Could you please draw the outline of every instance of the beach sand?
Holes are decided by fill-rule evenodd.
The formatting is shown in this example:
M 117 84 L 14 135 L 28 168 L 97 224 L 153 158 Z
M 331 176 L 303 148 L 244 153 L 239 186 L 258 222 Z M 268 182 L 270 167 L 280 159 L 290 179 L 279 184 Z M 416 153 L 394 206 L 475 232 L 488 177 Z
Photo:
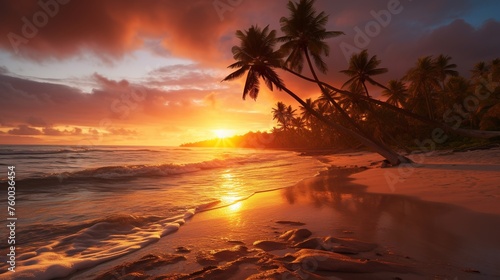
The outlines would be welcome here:
M 500 277 L 500 203 L 500 148 L 459 153 L 445 152 L 415 156 L 417 164 L 400 168 L 380 168 L 381 157 L 367 152 L 324 157 L 333 165 L 330 170 L 314 178 L 304 180 L 293 187 L 260 193 L 230 206 L 198 213 L 174 234 L 166 236 L 158 242 L 131 254 L 74 275 L 73 279 L 311 279 L 490 279 Z
M 449 151 L 437 152 L 430 154 L 421 154 L 410 156 L 417 164 L 384 169 L 375 168 L 353 175 L 356 183 L 367 186 L 369 192 L 407 195 L 417 197 L 427 201 L 441 202 L 461 206 L 474 211 L 500 215 L 500 148 L 471 151 L 454 153 Z M 363 157 L 359 157 L 355 160 L 369 160 L 377 155 L 370 154 Z

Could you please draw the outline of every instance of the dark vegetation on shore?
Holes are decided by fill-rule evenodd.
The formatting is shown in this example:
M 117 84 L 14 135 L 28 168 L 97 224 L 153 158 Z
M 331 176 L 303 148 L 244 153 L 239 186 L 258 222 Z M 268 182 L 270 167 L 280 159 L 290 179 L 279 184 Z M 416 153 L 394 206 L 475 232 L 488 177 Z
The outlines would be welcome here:
M 473 69 L 471 78 L 467 79 L 452 70 L 457 65 L 449 64 L 450 57 L 441 55 L 435 58 L 428 57 L 420 58 L 414 68 L 410 69 L 405 77 L 398 81 L 390 81 L 383 89 L 383 94 L 386 98 L 385 102 L 412 113 L 446 123 L 453 127 L 484 130 L 500 130 L 500 58 L 488 63 L 479 62 Z M 312 149 L 338 151 L 355 148 L 360 149 L 364 148 L 355 140 L 345 136 L 330 128 L 313 116 L 302 106 L 294 108 L 279 101 L 272 110 L 273 118 L 278 122 L 271 132 L 253 132 L 224 139 L 213 139 L 192 143 L 183 144 L 184 147 L 226 147 L 288 149 Z M 363 130 L 391 146 L 406 151 L 418 149 L 420 144 L 427 139 L 432 139 L 434 127 L 413 118 L 380 106 L 372 106 L 363 99 L 357 100 L 349 96 L 338 95 L 336 98 L 342 106 Z M 470 147 L 481 146 L 500 142 L 498 139 L 476 139 L 454 134 L 444 134 L 442 143 L 436 143 L 436 149 L 460 149 Z M 342 118 L 321 95 L 317 100 L 307 99 L 306 103 L 332 120 L 342 122 Z M 423 83 L 435 84 L 428 89 L 430 97 L 427 103 L 416 86 L 419 82 L 414 80 L 416 71 L 424 72 L 435 71 Z M 446 67 L 451 73 L 438 82 L 439 62 L 446 59 Z M 357 91 L 358 95 L 367 95 L 362 91 Z M 488 96 L 482 100 L 475 96 Z M 421 69 L 425 65 L 431 69 Z
M 271 90 L 276 89 L 286 92 L 301 105 L 296 108 L 279 101 L 272 110 L 273 117 L 278 123 L 271 132 L 254 132 L 226 139 L 216 139 L 181 145 L 188 147 L 231 147 L 287 149 L 324 149 L 339 150 L 363 147 L 381 154 L 394 166 L 408 161 L 400 155 L 395 151 L 425 150 L 488 145 L 500 141 L 500 58 L 487 62 L 479 62 L 472 68 L 470 78 L 460 76 L 451 57 L 446 55 L 426 56 L 419 58 L 413 67 L 400 79 L 390 81 L 385 85 L 379 83 L 376 76 L 388 72 L 376 55 L 370 55 L 366 49 L 351 56 L 348 68 L 340 72 L 346 75 L 346 81 L 340 89 L 320 79 L 316 72 L 327 73 L 327 66 L 322 58 L 329 55 L 329 46 L 324 40 L 343 35 L 342 31 L 325 31 L 328 15 L 314 9 L 314 0 L 301 0 L 287 3 L 291 15 L 279 19 L 283 36 L 277 37 L 275 30 L 253 26 L 246 30 L 235 32 L 242 44 L 233 47 L 232 52 L 236 62 L 228 67 L 238 69 L 226 77 L 224 81 L 236 79 L 246 74 L 246 81 L 243 91 L 243 97 L 257 98 L 261 79 Z M 287 72 L 307 81 L 317 84 L 321 95 L 315 99 L 302 99 L 287 87 L 274 70 Z M 382 91 L 384 101 L 374 98 L 371 91 L 377 88 Z M 312 77 L 301 74 L 305 65 Z M 282 43 L 276 51 L 276 43 Z

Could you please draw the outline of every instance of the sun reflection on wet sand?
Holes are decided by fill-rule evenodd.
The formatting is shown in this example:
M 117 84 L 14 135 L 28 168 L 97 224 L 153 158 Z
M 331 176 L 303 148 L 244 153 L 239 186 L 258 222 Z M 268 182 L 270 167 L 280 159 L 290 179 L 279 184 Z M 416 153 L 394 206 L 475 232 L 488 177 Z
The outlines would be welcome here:
M 277 233 L 282 233 L 291 229 L 306 228 L 316 236 L 344 238 L 377 244 L 376 256 L 369 255 L 376 259 L 385 259 L 410 265 L 423 275 L 458 275 L 460 279 L 468 279 L 467 269 L 480 271 L 482 276 L 500 275 L 495 263 L 500 252 L 500 244 L 497 238 L 500 234 L 500 217 L 475 213 L 459 207 L 440 203 L 428 202 L 405 196 L 368 193 L 364 192 L 365 186 L 354 184 L 347 174 L 332 174 L 306 180 L 292 187 L 280 190 L 259 193 L 245 200 L 237 201 L 237 196 L 228 195 L 222 200 L 234 203 L 227 206 L 197 214 L 185 227 L 173 236 L 162 239 L 147 249 L 144 254 L 151 251 L 190 245 L 193 250 L 191 259 L 201 251 L 218 250 L 240 244 L 250 248 L 256 240 L 267 240 L 276 238 Z M 187 261 L 181 273 L 199 269 L 196 263 Z
M 235 212 L 239 210 L 242 206 L 242 202 L 240 201 L 238 202 L 237 202 L 233 204 L 232 204 L 228 207 L 228 211 L 229 210 L 233 212 Z

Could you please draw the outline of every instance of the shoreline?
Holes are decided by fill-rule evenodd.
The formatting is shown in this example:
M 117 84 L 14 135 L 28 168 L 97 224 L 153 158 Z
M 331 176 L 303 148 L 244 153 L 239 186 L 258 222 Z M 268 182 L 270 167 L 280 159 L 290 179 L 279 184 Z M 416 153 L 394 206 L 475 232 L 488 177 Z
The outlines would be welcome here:
M 352 277 L 354 271 L 365 273 L 355 273 L 356 279 L 371 279 L 397 277 L 404 279 L 419 279 L 432 276 L 436 279 L 451 279 L 455 277 L 471 279 L 484 279 L 500 273 L 493 262 L 500 251 L 500 244 L 496 237 L 500 234 L 500 215 L 475 212 L 457 205 L 421 200 L 417 194 L 412 196 L 402 193 L 372 193 L 374 182 L 367 186 L 359 183 L 364 179 L 371 178 L 374 169 L 379 172 L 396 169 L 366 168 L 362 167 L 340 168 L 336 167 L 313 178 L 306 179 L 291 187 L 257 193 L 232 205 L 204 211 L 194 216 L 177 232 L 163 238 L 158 242 L 124 257 L 75 274 L 66 279 L 88 279 L 100 276 L 168 276 L 174 279 L 243 279 L 252 275 L 265 277 L 256 279 L 280 279 L 286 275 L 300 279 L 333 279 L 332 277 Z M 293 247 L 298 245 L 278 237 L 289 230 L 310 230 L 312 239 L 323 242 L 327 240 L 340 240 L 345 250 L 350 250 L 351 254 L 321 256 L 317 244 L 305 251 Z M 351 268 L 351 272 L 324 271 L 325 267 L 319 269 L 303 269 L 301 262 L 331 257 L 330 262 L 346 259 Z M 346 245 L 359 244 L 375 244 L 375 250 L 353 253 L 354 248 Z M 354 161 L 360 160 L 359 156 L 345 155 Z M 141 263 L 150 263 L 148 267 L 140 266 Z M 293 264 L 301 269 L 293 269 Z

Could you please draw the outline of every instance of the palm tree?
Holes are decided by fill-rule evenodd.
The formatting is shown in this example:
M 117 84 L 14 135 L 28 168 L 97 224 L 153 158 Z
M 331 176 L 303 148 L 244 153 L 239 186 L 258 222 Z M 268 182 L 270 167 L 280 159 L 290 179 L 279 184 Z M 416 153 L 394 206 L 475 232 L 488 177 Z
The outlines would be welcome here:
M 311 56 L 315 65 L 320 72 L 326 73 L 327 69 L 327 65 L 323 60 L 323 56 L 329 56 L 329 47 L 324 40 L 345 34 L 340 31 L 327 31 L 325 27 L 328 21 L 328 16 L 323 12 L 318 13 L 314 8 L 314 0 L 301 0 L 297 3 L 288 1 L 288 8 L 290 13 L 289 17 L 284 17 L 280 18 L 281 30 L 285 35 L 277 39 L 285 44 L 281 45 L 281 50 L 288 55 L 284 67 L 292 71 L 302 72 L 305 58 L 309 67 L 310 72 L 320 88 L 323 98 L 329 101 L 344 120 L 353 128 L 366 137 L 375 142 L 368 133 L 364 132 L 363 130 L 336 101 L 330 91 L 326 90 L 321 84 L 317 74 L 312 64 Z M 380 146 L 384 145 L 381 143 L 376 143 Z
M 384 157 L 393 165 L 397 165 L 409 161 L 388 148 L 381 146 L 357 133 L 329 120 L 314 110 L 303 100 L 293 92 L 287 88 L 274 70 L 274 68 L 279 68 L 281 64 L 282 52 L 273 50 L 276 43 L 276 31 L 269 31 L 268 25 L 263 29 L 256 26 L 252 26 L 247 30 L 241 31 L 237 30 L 236 35 L 240 41 L 240 45 L 232 47 L 233 58 L 237 61 L 229 66 L 229 68 L 239 68 L 222 80 L 229 81 L 240 77 L 247 73 L 246 79 L 243 91 L 243 98 L 249 95 L 256 100 L 260 89 L 260 78 L 264 81 L 271 91 L 275 86 L 279 90 L 283 90 L 309 111 L 310 113 L 321 121 L 344 135 L 352 137 L 356 139 L 361 143 L 371 148 Z
M 350 96 L 342 96 L 339 102 L 340 106 L 349 114 L 351 118 L 356 119 L 364 119 L 368 110 L 369 110 L 368 106 L 369 104 L 363 100 L 358 97 L 366 95 L 363 88 L 361 84 L 356 83 L 349 86 L 349 91 L 353 94 Z
M 498 82 L 500 81 L 500 59 L 496 58 L 489 63 L 481 62 L 476 64 L 471 72 L 472 72 L 472 80 L 477 90 L 482 94 L 488 95 L 493 93 L 494 96 L 498 96 L 498 93 L 500 90 Z
M 446 81 L 443 91 L 440 95 L 437 101 L 437 111 L 441 113 L 441 115 L 448 110 L 455 109 L 449 104 L 463 104 L 464 100 L 466 100 L 467 96 L 472 95 L 471 85 L 468 80 L 460 76 L 452 77 Z
M 457 76 L 449 79 L 445 84 L 442 101 L 443 103 L 447 103 L 448 107 L 450 107 L 449 103 L 453 104 L 458 103 L 458 104 L 463 103 L 463 101 L 468 95 L 472 94 L 471 90 L 471 86 L 469 81 L 463 77 Z
M 388 88 L 374 80 L 371 76 L 379 75 L 388 72 L 388 68 L 379 68 L 381 62 L 376 55 L 369 57 L 367 50 L 360 51 L 360 53 L 352 55 L 349 62 L 349 68 L 340 72 L 343 73 L 350 77 L 350 79 L 344 83 L 343 87 L 348 86 L 355 97 L 360 94 L 370 98 L 366 82 L 380 87 L 386 90 L 390 90 Z M 386 139 L 393 141 L 396 145 L 400 144 L 394 139 L 394 137 L 385 131 L 383 127 L 387 125 L 387 122 L 383 122 L 377 107 L 370 103 L 364 102 L 357 98 L 353 102 L 361 112 L 367 112 L 370 114 L 362 117 L 362 120 L 372 120 L 375 122 L 370 126 L 374 129 L 371 134 L 382 142 Z
M 285 35 L 277 39 L 284 43 L 281 48 L 288 57 L 285 63 L 285 67 L 291 72 L 297 71 L 298 73 L 302 72 L 304 57 L 307 62 L 312 75 L 314 79 L 317 83 L 322 93 L 322 97 L 329 101 L 347 123 L 365 137 L 380 147 L 389 150 L 384 144 L 376 141 L 371 134 L 366 133 L 335 100 L 331 91 L 327 90 L 322 86 L 311 61 L 312 56 L 317 68 L 324 74 L 327 69 L 326 64 L 323 60 L 322 56 L 329 56 L 329 47 L 323 40 L 345 34 L 340 31 L 326 31 L 325 27 L 329 17 L 323 12 L 317 13 L 314 7 L 314 0 L 301 0 L 297 3 L 288 1 L 288 8 L 290 12 L 289 18 L 283 16 L 280 20 L 282 31 Z M 376 56 L 372 59 L 376 60 Z
M 311 125 L 311 121 L 313 117 L 313 115 L 309 112 L 307 108 L 303 106 L 299 106 L 299 108 L 301 112 L 301 114 L 304 119 L 305 123 L 309 126 Z M 311 98 L 307 98 L 305 101 L 306 104 L 308 108 L 311 108 L 315 109 L 315 105 Z
M 273 120 L 277 120 L 279 126 L 282 130 L 286 131 L 288 128 L 289 118 L 287 115 L 287 106 L 282 102 L 277 102 L 276 107 L 277 108 L 272 108 Z
M 439 56 L 434 59 L 434 61 L 436 69 L 436 73 L 438 76 L 442 85 L 442 88 L 444 88 L 446 79 L 449 77 L 456 77 L 460 74 L 455 70 L 452 69 L 458 68 L 456 64 L 450 64 L 451 57 L 446 55 L 440 54 Z
M 428 118 L 432 120 L 434 119 L 433 104 L 431 99 L 434 92 L 440 88 L 440 79 L 437 74 L 436 65 L 431 56 L 426 56 L 418 59 L 416 66 L 410 69 L 403 79 L 411 83 L 409 89 L 412 94 L 411 98 L 412 102 L 411 106 L 418 111 L 423 105 L 427 111 Z M 422 104 L 423 100 L 425 104 Z
M 324 74 L 327 70 L 327 66 L 322 57 L 329 55 L 329 46 L 323 40 L 345 34 L 339 31 L 326 31 L 325 26 L 328 21 L 328 16 L 323 12 L 317 13 L 313 7 L 315 0 L 302 0 L 298 3 L 289 1 L 287 6 L 290 12 L 290 18 L 282 17 L 280 20 L 281 30 L 285 35 L 277 39 L 284 44 L 280 47 L 285 53 L 289 55 L 285 62 L 286 66 L 299 72 L 302 72 L 304 56 L 315 79 L 316 73 L 312 67 L 311 58 L 312 57 L 317 68 Z
M 303 133 L 306 129 L 306 124 L 305 119 L 301 116 L 297 116 L 299 117 L 293 117 L 290 122 L 293 127 L 298 134 L 300 135 L 304 134 Z
M 409 95 L 408 91 L 405 85 L 402 81 L 396 80 L 390 80 L 388 83 L 387 89 L 384 89 L 382 95 L 388 98 L 386 102 L 392 105 L 397 106 L 401 108 L 405 108 Z
M 289 105 L 286 109 L 285 114 L 285 118 L 287 125 L 293 127 L 293 121 L 295 118 L 296 109 L 293 109 L 291 105 Z
M 367 50 L 363 50 L 363 51 L 357 54 L 352 55 L 349 62 L 349 68 L 340 72 L 345 74 L 351 78 L 344 83 L 343 87 L 347 85 L 357 84 L 363 87 L 364 90 L 367 97 L 370 97 L 366 84 L 366 81 L 373 85 L 376 85 L 385 88 L 385 87 L 371 78 L 371 76 L 379 75 L 388 72 L 388 68 L 378 68 L 381 62 L 375 55 L 368 59 L 368 54 Z
M 489 70 L 489 65 L 483 61 L 478 63 L 477 63 L 471 71 L 472 73 L 472 80 L 477 81 L 482 80 L 480 79 L 485 79 L 488 74 Z
M 232 50 L 233 58 L 237 61 L 227 67 L 230 68 L 240 68 L 227 76 L 223 81 L 233 80 L 242 76 L 247 72 L 247 76 L 243 92 L 243 100 L 248 95 L 256 101 L 260 88 L 259 78 L 261 77 L 271 91 L 275 85 L 279 89 L 285 87 L 281 79 L 273 69 L 279 67 L 282 60 L 282 53 L 274 50 L 276 39 L 276 30 L 269 31 L 269 25 L 262 29 L 256 26 L 253 26 L 244 32 L 240 30 L 236 30 L 236 36 L 241 42 L 241 46 L 233 46 Z
M 288 56 L 285 62 L 285 67 L 295 71 L 302 72 L 305 58 L 312 75 L 316 81 L 320 81 L 312 64 L 311 57 L 314 61 L 315 66 L 324 74 L 327 70 L 327 66 L 322 57 L 329 55 L 329 47 L 324 40 L 345 34 L 340 31 L 326 31 L 325 25 L 328 21 L 328 16 L 323 12 L 317 13 L 314 7 L 315 0 L 302 0 L 298 3 L 289 1 L 287 6 L 290 12 L 289 18 L 283 16 L 280 20 L 281 30 L 285 35 L 279 38 L 278 41 L 283 42 L 281 49 Z M 328 92 L 319 84 L 318 85 L 322 93 L 325 97 L 344 118 L 348 119 L 348 116 L 330 95 L 324 95 Z M 359 130 L 356 124 L 350 119 L 352 125 Z

